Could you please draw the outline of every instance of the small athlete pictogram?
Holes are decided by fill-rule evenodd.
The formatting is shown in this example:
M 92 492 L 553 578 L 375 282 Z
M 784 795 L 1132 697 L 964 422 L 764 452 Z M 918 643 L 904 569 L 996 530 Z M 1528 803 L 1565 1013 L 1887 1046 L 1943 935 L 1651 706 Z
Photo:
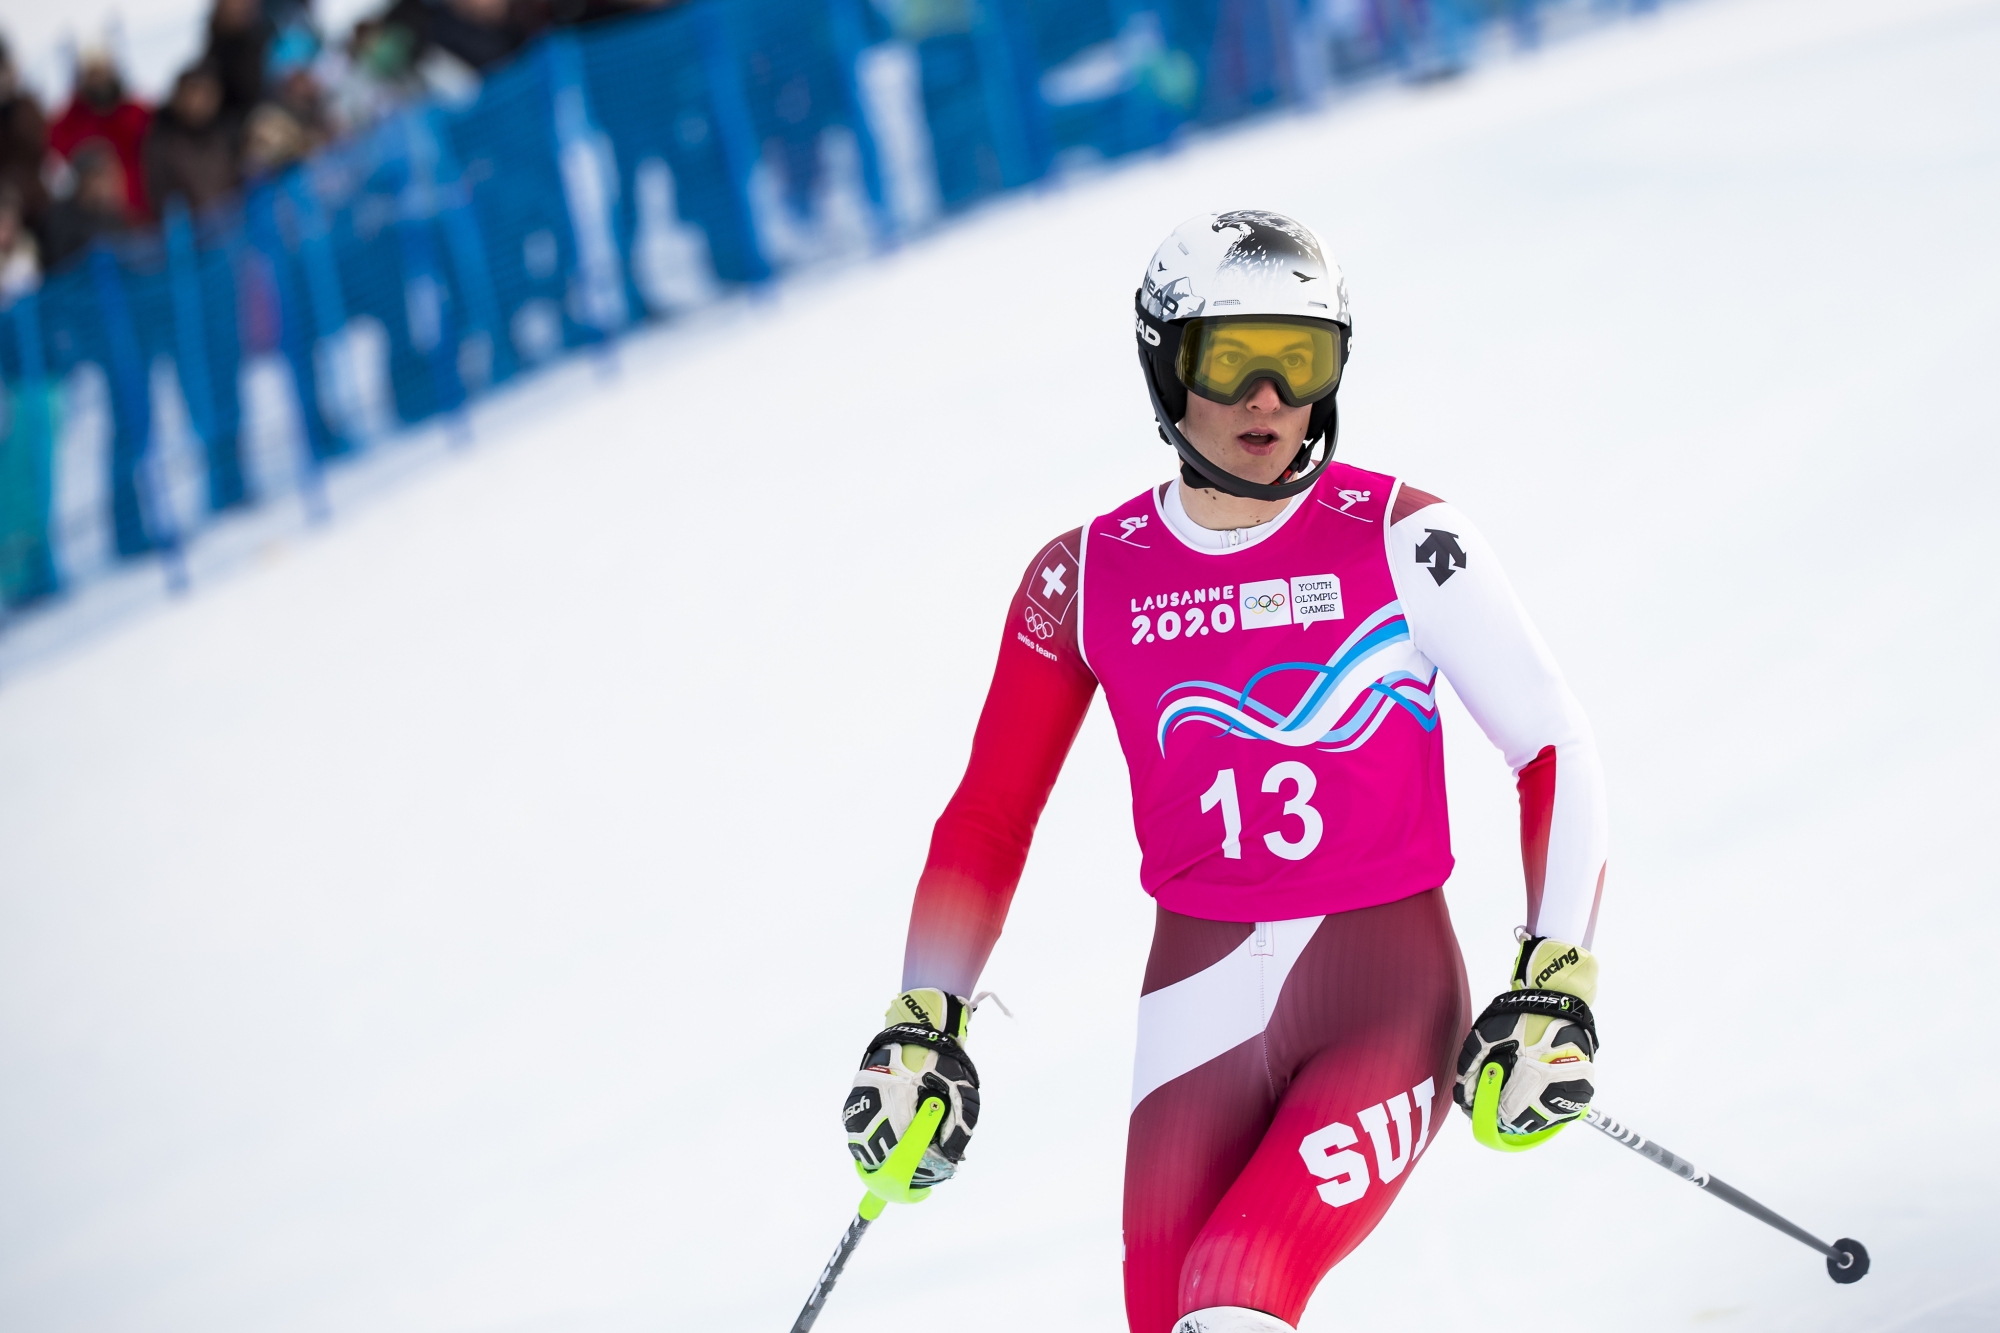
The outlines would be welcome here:
M 1316 500 L 1319 504 L 1343 516 L 1367 523 L 1374 521 L 1351 511 L 1354 505 L 1368 501 L 1372 498 L 1372 490 L 1344 489 L 1337 493 L 1342 502 L 1338 507 L 1323 500 Z
M 1148 545 L 1133 540 L 1134 535 L 1144 528 L 1148 522 L 1148 517 L 1144 515 L 1134 515 L 1121 520 L 1121 531 L 1117 533 L 1107 533 L 1101 534 L 1112 540 L 1117 540 L 1140 549 L 1151 549 Z

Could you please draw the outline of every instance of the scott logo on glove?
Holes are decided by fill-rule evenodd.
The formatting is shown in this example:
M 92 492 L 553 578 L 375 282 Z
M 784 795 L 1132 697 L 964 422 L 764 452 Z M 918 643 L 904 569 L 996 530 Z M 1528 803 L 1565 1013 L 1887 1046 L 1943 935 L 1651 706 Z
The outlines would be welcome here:
M 1377 1178 L 1385 1185 L 1397 1179 L 1418 1158 L 1428 1140 L 1435 1081 L 1427 1077 L 1407 1094 L 1399 1093 L 1384 1102 L 1360 1110 L 1355 1117 L 1368 1135 L 1374 1150 Z M 1316 1188 L 1324 1201 L 1337 1209 L 1361 1199 L 1372 1184 L 1367 1159 L 1353 1147 L 1360 1141 L 1355 1129 L 1338 1120 L 1304 1137 L 1297 1149 L 1309 1173 L 1327 1182 Z M 1412 1129 L 1413 1099 L 1418 1124 Z

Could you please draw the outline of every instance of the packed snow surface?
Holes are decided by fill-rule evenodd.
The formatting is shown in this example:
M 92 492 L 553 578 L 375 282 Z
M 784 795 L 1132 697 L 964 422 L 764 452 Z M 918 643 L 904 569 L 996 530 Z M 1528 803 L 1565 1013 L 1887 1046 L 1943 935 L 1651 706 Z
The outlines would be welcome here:
M 1129 298 L 1149 249 L 1184 215 L 1271 206 L 1316 222 L 1346 268 L 1358 323 L 1341 452 L 1461 504 L 1495 544 L 1597 727 L 1613 796 L 1613 856 L 1601 924 L 1601 1106 L 1824 1236 L 1864 1239 L 1875 1273 L 1837 1288 L 1816 1256 L 1583 1128 L 1519 1157 L 1480 1151 L 1455 1114 L 1380 1230 L 1321 1286 L 1307 1330 L 1962 1330 L 1999 1324 L 2000 1163 L 1991 998 L 1996 950 L 1995 447 L 2000 441 L 2000 5 L 1990 0 L 1710 0 L 1417 89 L 1384 88 L 1317 115 L 1271 121 L 986 211 L 880 262 L 792 283 L 766 302 L 626 344 L 614 370 L 576 364 L 480 409 L 473 443 L 171 604 L 0 683 L 0 1327 L 20 1333 L 579 1333 L 786 1328 L 859 1197 L 834 1112 L 897 980 L 907 904 L 932 822 L 958 777 L 1013 583 L 1042 541 L 1169 474 L 1132 366 Z M 1118 1194 L 1136 996 L 1149 928 L 1117 746 L 1100 709 L 1077 743 L 986 980 L 1017 1016 L 982 1011 L 974 1037 L 988 1105 L 964 1175 L 869 1234 L 819 1329 L 1119 1330 Z M 1478 996 L 1500 988 L 1523 904 L 1510 777 L 1457 710 L 1447 722 L 1459 867 L 1448 889 Z

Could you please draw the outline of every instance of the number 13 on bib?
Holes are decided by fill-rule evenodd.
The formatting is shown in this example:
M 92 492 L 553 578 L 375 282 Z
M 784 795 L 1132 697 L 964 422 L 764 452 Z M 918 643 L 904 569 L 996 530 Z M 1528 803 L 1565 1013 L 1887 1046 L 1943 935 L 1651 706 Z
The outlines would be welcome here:
M 1384 532 L 1394 479 L 1333 463 L 1319 484 L 1253 547 L 1219 556 L 1172 540 L 1158 514 L 1158 493 L 1151 490 L 1085 528 L 1081 645 L 1104 691 L 1131 769 L 1144 885 L 1168 910 L 1215 919 L 1286 919 L 1377 905 L 1441 884 L 1451 872 L 1441 733 L 1433 691 L 1437 670 L 1413 644 L 1387 561 Z M 1314 503 L 1320 493 L 1370 497 L 1336 506 Z

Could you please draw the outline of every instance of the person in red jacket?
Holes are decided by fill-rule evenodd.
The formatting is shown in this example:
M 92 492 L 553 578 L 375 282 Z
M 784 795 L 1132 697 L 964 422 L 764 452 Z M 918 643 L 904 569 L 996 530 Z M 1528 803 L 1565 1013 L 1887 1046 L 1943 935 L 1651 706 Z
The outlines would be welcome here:
M 108 51 L 95 47 L 79 54 L 72 101 L 49 129 L 49 147 L 67 160 L 84 144 L 97 140 L 109 146 L 123 167 L 128 210 L 133 219 L 151 217 L 145 186 L 143 146 L 152 117 L 149 107 L 129 97 L 114 59 Z

